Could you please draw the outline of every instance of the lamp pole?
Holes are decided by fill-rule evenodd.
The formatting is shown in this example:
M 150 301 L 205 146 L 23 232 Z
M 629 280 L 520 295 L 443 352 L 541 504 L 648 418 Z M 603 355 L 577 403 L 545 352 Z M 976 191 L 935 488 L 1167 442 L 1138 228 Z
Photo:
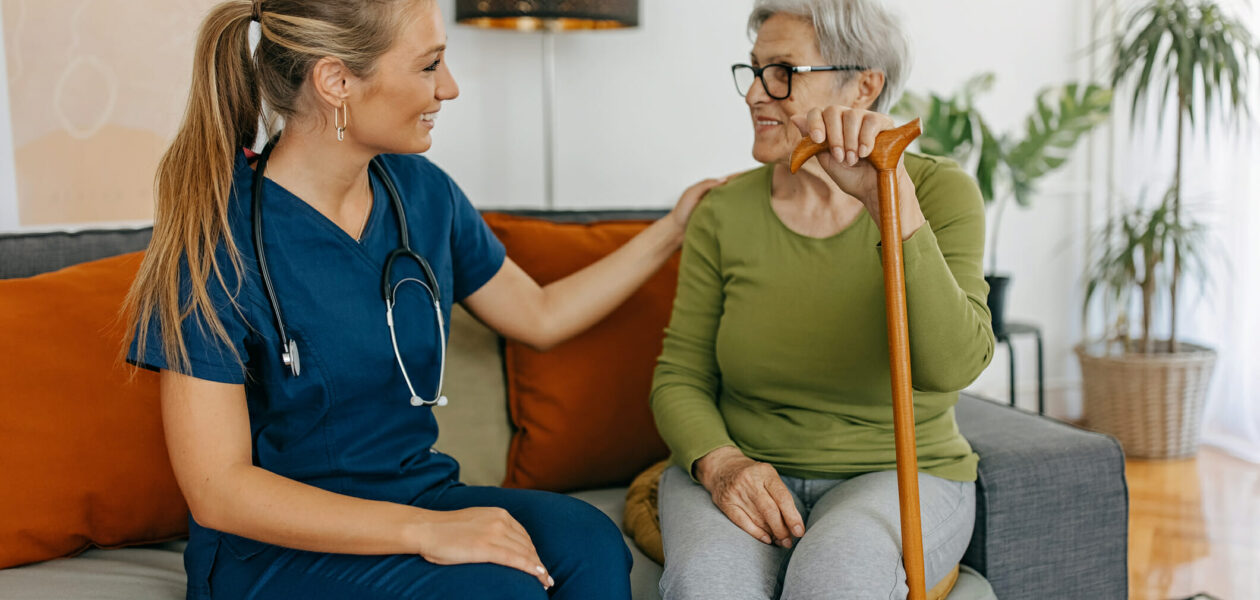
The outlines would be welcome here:
M 543 149 L 544 175 L 544 209 L 549 210 L 555 209 L 555 113 L 556 82 L 555 69 L 555 30 L 551 27 L 545 27 L 542 36 L 542 58 Z
M 555 210 L 556 198 L 555 179 L 556 145 L 555 138 L 556 116 L 555 106 L 556 94 L 555 37 L 558 32 L 567 31 L 633 28 L 639 25 L 639 0 L 607 0 L 575 2 L 568 0 L 455 0 L 455 18 L 458 23 L 483 28 L 541 32 L 542 89 L 541 94 L 543 114 L 542 126 L 544 185 L 544 209 Z

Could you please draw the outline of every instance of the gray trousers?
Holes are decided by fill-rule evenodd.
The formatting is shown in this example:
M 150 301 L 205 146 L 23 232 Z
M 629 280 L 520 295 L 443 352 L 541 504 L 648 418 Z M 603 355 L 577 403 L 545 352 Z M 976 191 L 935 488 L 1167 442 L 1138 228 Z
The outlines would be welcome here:
M 871 473 L 843 480 L 809 480 L 782 476 L 806 524 L 806 534 L 788 550 L 762 543 L 734 525 L 713 503 L 709 492 L 675 465 L 663 473 L 659 489 L 660 518 L 666 563 L 660 585 L 663 600 L 871 599 L 888 600 L 905 599 L 908 593 L 901 557 L 900 521 L 896 475 L 893 471 Z M 975 516 L 975 483 L 951 481 L 920 473 L 919 478 L 926 582 L 928 589 L 945 577 L 960 560 L 970 542 Z

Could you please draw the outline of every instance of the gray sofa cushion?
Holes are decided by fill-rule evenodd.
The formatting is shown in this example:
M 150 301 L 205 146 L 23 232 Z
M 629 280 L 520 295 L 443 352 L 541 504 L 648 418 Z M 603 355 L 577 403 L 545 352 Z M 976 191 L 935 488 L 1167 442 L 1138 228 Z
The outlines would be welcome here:
M 105 600 L 182 600 L 185 596 L 186 577 L 181 554 L 187 542 L 179 541 L 156 545 L 112 550 L 90 550 L 76 557 L 59 559 L 0 571 L 0 598 L 7 600 L 59 600 L 82 599 Z
M 1115 439 L 963 394 L 956 411 L 959 428 L 981 458 L 978 469 L 976 526 L 964 562 L 984 574 L 1002 600 L 1058 598 L 1127 599 L 1128 499 L 1122 451 Z

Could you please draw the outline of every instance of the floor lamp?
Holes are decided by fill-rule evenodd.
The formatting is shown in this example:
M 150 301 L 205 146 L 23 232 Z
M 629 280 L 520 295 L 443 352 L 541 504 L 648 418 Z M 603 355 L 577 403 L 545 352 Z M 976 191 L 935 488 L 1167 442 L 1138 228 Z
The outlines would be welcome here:
M 542 60 L 543 136 L 545 209 L 555 209 L 555 176 L 554 172 L 555 150 L 555 113 L 554 109 L 555 89 L 555 34 L 559 32 L 628 28 L 637 27 L 639 20 L 639 0 L 456 0 L 455 18 L 458 23 L 485 28 L 543 33 Z

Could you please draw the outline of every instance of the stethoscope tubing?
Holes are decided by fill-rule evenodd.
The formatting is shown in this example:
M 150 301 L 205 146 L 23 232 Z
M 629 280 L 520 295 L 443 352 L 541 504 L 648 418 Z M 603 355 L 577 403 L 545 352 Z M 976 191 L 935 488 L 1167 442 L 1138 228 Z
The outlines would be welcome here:
M 386 307 L 386 319 L 396 360 L 411 395 L 410 402 L 413 406 L 445 406 L 448 399 L 442 394 L 446 360 L 446 328 L 440 300 L 441 296 L 436 275 L 427 261 L 410 247 L 409 232 L 400 195 L 387 169 L 378 156 L 369 162 L 369 168 L 383 183 L 398 221 L 400 246 L 391 251 L 385 261 L 382 274 L 382 294 Z M 427 400 L 417 394 L 402 359 L 394 324 L 393 309 L 398 288 L 405 282 L 415 282 L 425 289 L 432 301 L 437 327 L 439 362 L 439 376 L 433 400 Z M 300 375 L 300 363 L 297 341 L 288 336 L 279 302 L 265 256 L 262 205 L 265 167 L 278 138 L 278 134 L 267 145 L 259 156 L 253 176 L 252 203 L 252 228 L 257 264 L 264 288 L 281 340 L 281 360 L 295 378 Z M 401 257 L 409 258 L 418 264 L 426 281 L 413 278 L 406 278 L 391 286 L 391 277 L 395 260 Z

